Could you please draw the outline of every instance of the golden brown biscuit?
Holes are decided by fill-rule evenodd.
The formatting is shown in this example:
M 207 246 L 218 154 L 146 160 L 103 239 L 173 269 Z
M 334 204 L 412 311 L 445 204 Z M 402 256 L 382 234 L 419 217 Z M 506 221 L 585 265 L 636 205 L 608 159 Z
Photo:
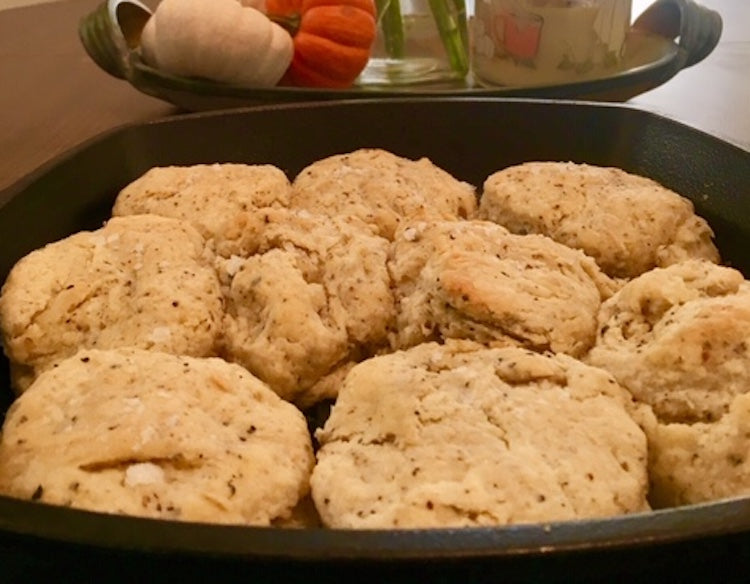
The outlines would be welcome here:
M 608 516 L 647 509 L 646 438 L 627 410 L 630 397 L 607 373 L 564 355 L 543 355 L 516 348 L 490 349 L 465 341 L 452 341 L 442 345 L 427 343 L 409 350 L 367 360 L 355 366 L 347 376 L 325 427 L 317 433 L 321 446 L 311 481 L 313 498 L 325 525 L 340 528 L 397 528 L 496 525 Z
M 470 339 L 487 344 L 521 346 L 539 351 L 549 350 L 579 356 L 589 350 L 596 336 L 596 318 L 602 299 L 614 290 L 614 283 L 601 272 L 594 261 L 580 252 L 538 235 L 518 236 L 491 222 L 473 221 L 414 223 L 400 232 L 394 243 L 389 260 L 389 268 L 397 294 L 397 326 L 392 345 L 397 348 L 405 348 L 426 341 L 454 338 Z
M 309 491 L 309 477 L 314 461 L 310 437 L 303 415 L 242 368 L 216 358 L 198 359 L 136 349 L 120 349 L 107 351 L 89 350 L 78 353 L 42 375 L 15 401 L 7 415 L 0 444 L 0 490 L 15 497 L 104 512 L 189 521 L 266 525 L 289 518 L 298 502 Z
M 657 268 L 632 280 L 603 305 L 600 315 L 600 330 L 597 341 L 585 361 L 606 369 L 641 402 L 650 406 L 651 414 L 644 425 L 649 441 L 649 470 L 652 486 L 650 500 L 659 507 L 696 503 L 750 493 L 750 465 L 747 460 L 750 425 L 750 285 L 738 271 L 704 261 L 693 260 L 663 268 Z
M 248 232 L 260 227 L 255 221 L 254 210 L 264 207 L 284 207 L 288 205 L 292 186 L 285 174 L 275 166 L 269 165 L 226 164 L 203 164 L 187 166 L 154 167 L 121 190 L 114 204 L 113 215 L 154 214 L 181 219 L 191 222 L 207 240 L 214 245 L 217 253 L 227 257 L 233 254 L 245 255 L 254 251 L 248 241 Z
M 503 169 L 489 176 L 484 183 L 478 217 L 502 224 L 515 233 L 540 233 L 568 246 L 582 250 L 595 259 L 606 273 L 613 277 L 633 277 L 657 266 L 666 266 L 686 259 L 697 258 L 718 262 L 719 254 L 712 241 L 713 234 L 706 221 L 695 215 L 691 201 L 647 178 L 628 173 L 620 169 L 561 162 L 531 162 Z
M 11 271 L 0 294 L 0 325 L 5 349 L 11 363 L 15 387 L 21 391 L 42 371 L 83 348 L 110 348 L 130 346 L 196 356 L 215 355 L 221 327 L 222 303 L 220 286 L 213 264 L 213 258 L 200 234 L 188 222 L 151 215 L 112 218 L 102 229 L 76 234 L 35 251 L 20 260 Z
M 293 182 L 292 207 L 305 209 L 320 214 L 354 216 L 376 227 L 379 234 L 390 240 L 399 226 L 414 219 L 460 219 L 472 216 L 476 209 L 475 187 L 458 180 L 426 158 L 411 160 L 380 149 L 361 149 L 353 152 L 333 156 L 314 162 L 300 172 Z

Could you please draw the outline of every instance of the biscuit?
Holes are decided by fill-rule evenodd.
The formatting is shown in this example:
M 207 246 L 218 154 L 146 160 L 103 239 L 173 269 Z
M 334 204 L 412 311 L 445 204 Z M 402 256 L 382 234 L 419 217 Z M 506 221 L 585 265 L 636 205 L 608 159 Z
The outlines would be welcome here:
M 5 350 L 11 363 L 14 387 L 20 392 L 42 371 L 83 348 L 110 348 L 130 346 L 196 356 L 208 356 L 216 353 L 222 318 L 221 291 L 212 256 L 200 234 L 187 222 L 150 215 L 112 218 L 103 228 L 90 232 L 80 232 L 31 253 L 23 258 L 12 268 L 0 294 L 0 322 Z
M 546 162 L 530 162 L 501 170 L 489 176 L 484 183 L 478 214 L 480 218 L 494 221 L 505 226 L 514 233 L 540 233 L 568 246 L 582 250 L 595 259 L 606 273 L 613 277 L 631 278 L 658 266 L 664 266 L 691 258 L 719 262 L 719 254 L 712 241 L 713 234 L 706 221 L 695 215 L 691 201 L 647 178 L 628 173 L 620 169 L 570 163 Z
M 727 413 L 717 420 L 690 424 L 680 423 L 659 423 L 654 417 L 651 424 L 645 426 L 649 441 L 649 471 L 651 479 L 651 491 L 649 497 L 655 507 L 668 507 L 699 503 L 733 497 L 750 495 L 750 394 L 744 393 L 734 397 L 729 404 Z
M 378 233 L 390 240 L 400 225 L 413 219 L 462 219 L 472 216 L 477 209 L 475 187 L 458 180 L 426 158 L 411 160 L 380 149 L 361 149 L 350 153 L 331 156 L 313 163 L 302 170 L 293 181 L 291 207 L 307 209 L 315 213 L 354 216 L 369 224 L 376 226 Z
M 590 367 L 566 355 L 543 355 L 516 348 L 489 349 L 467 341 L 450 341 L 443 345 L 431 343 L 359 363 L 348 374 L 326 424 L 316 435 L 321 444 L 311 480 L 312 494 L 324 525 L 336 528 L 411 528 L 498 525 L 610 516 L 647 509 L 646 438 L 627 410 L 630 397 L 604 370 Z
M 601 272 L 595 262 L 584 254 L 539 235 L 518 236 L 491 222 L 471 220 L 448 222 L 414 223 L 398 233 L 389 258 L 389 268 L 397 295 L 397 321 L 392 343 L 395 348 L 404 348 L 428 341 L 439 341 L 446 338 L 464 338 L 487 344 L 520 346 L 539 351 L 565 352 L 573 356 L 583 355 L 593 344 L 596 333 L 596 318 L 602 299 L 613 292 L 616 284 Z
M 750 286 L 739 271 L 704 261 L 692 260 L 664 268 L 657 268 L 634 279 L 603 304 L 599 316 L 599 331 L 594 347 L 584 359 L 589 363 L 606 369 L 641 402 L 649 404 L 660 423 L 679 423 L 712 422 L 725 414 L 735 396 L 748 392 L 750 385 Z
M 247 240 L 246 231 L 258 228 L 253 211 L 263 207 L 287 207 L 291 191 L 291 185 L 286 175 L 277 167 L 270 165 L 225 164 L 159 167 L 153 168 L 121 190 L 117 197 L 112 212 L 114 216 L 141 214 L 154 214 L 186 220 L 192 223 L 207 240 L 214 245 L 217 253 L 227 257 L 233 254 L 246 255 L 254 251 Z
M 259 234 L 257 254 L 246 258 L 234 257 L 217 262 L 226 298 L 226 312 L 224 320 L 224 350 L 228 359 L 241 364 L 267 383 L 285 399 L 306 404 L 317 399 L 316 383 L 352 361 L 358 361 L 385 345 L 394 316 L 394 302 L 386 265 L 388 241 L 341 217 L 328 217 L 284 209 L 265 209 L 261 213 L 265 227 Z
M 137 349 L 84 350 L 43 374 L 14 402 L 7 415 L 0 444 L 0 490 L 14 497 L 97 511 L 185 521 L 266 525 L 290 517 L 295 506 L 309 491 L 309 476 L 315 460 L 304 416 L 241 367 L 216 358 L 190 358 Z

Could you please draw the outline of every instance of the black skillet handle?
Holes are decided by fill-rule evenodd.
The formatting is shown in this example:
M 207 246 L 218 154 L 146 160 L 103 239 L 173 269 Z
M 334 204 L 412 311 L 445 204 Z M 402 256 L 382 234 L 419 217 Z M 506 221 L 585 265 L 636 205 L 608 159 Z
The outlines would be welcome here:
M 691 0 L 657 0 L 638 17 L 633 24 L 633 28 L 649 31 L 674 40 L 679 37 L 678 46 L 683 67 L 689 67 L 701 61 L 711 53 L 718 43 L 721 36 L 723 25 L 721 17 L 719 13 L 698 4 Z

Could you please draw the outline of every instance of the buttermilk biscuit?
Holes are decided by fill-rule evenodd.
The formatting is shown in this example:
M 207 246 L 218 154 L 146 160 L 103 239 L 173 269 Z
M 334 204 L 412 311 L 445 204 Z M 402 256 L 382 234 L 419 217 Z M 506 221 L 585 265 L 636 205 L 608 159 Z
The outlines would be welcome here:
M 230 360 L 240 363 L 266 382 L 282 397 L 303 404 L 319 399 L 316 383 L 352 361 L 358 361 L 387 343 L 387 335 L 394 317 L 394 303 L 386 266 L 388 241 L 340 217 L 326 217 L 302 211 L 265 209 L 261 213 L 265 228 L 259 234 L 256 254 L 247 258 L 235 257 L 217 262 L 226 298 L 226 314 L 224 320 L 225 352 Z
M 600 330 L 595 346 L 585 360 L 607 370 L 641 402 L 650 405 L 651 414 L 644 425 L 649 441 L 649 469 L 652 485 L 650 500 L 659 507 L 696 503 L 726 497 L 750 494 L 750 466 L 747 455 L 750 441 L 750 286 L 738 271 L 703 261 L 693 260 L 665 268 L 655 269 L 631 281 L 603 305 L 600 316 Z
M 103 228 L 90 232 L 81 232 L 35 251 L 20 260 L 11 271 L 0 295 L 0 322 L 5 350 L 11 363 L 14 386 L 20 392 L 42 371 L 82 348 L 110 348 L 130 346 L 196 356 L 215 355 L 221 326 L 222 310 L 221 292 L 212 257 L 199 233 L 187 222 L 150 215 L 112 218 Z
M 599 317 L 599 331 L 595 345 L 585 359 L 589 363 L 606 369 L 640 401 L 650 405 L 660 422 L 711 422 L 725 414 L 735 396 L 748 392 L 750 385 L 750 286 L 739 271 L 704 261 L 693 260 L 665 268 L 657 268 L 631 281 L 603 305 Z
M 549 162 L 531 162 L 507 168 L 489 176 L 484 184 L 479 210 L 479 217 L 500 223 L 515 233 L 542 233 L 568 246 L 582 250 L 596 260 L 609 276 L 630 278 L 657 266 L 664 266 L 691 258 L 701 258 L 718 263 L 719 255 L 712 241 L 713 234 L 707 223 L 695 214 L 692 202 L 650 179 L 630 174 L 620 169 L 599 167 L 582 164 Z
M 291 189 L 291 185 L 285 174 L 273 165 L 227 164 L 159 167 L 153 168 L 123 189 L 117 197 L 112 213 L 116 216 L 151 213 L 186 220 L 192 223 L 207 240 L 213 243 L 219 255 L 245 254 L 254 252 L 245 235 L 248 230 L 257 229 L 254 213 L 255 209 L 263 207 L 288 206 Z
M 366 361 L 355 366 L 346 378 L 325 427 L 316 434 L 321 446 L 311 480 L 313 498 L 325 526 L 347 528 L 410 528 L 510 524 L 608 516 L 647 509 L 646 437 L 627 411 L 630 396 L 603 370 L 590 367 L 566 355 L 543 355 L 516 348 L 489 349 L 466 341 L 454 341 L 441 345 L 430 343 Z
M 293 182 L 292 207 L 307 209 L 317 213 L 354 216 L 376 227 L 381 236 L 391 239 L 399 225 L 413 219 L 461 219 L 473 215 L 476 209 L 476 196 L 474 187 L 458 180 L 425 158 L 410 160 L 380 149 L 362 149 L 346 154 L 336 155 L 314 162 L 300 172 Z
M 729 404 L 728 412 L 719 419 L 712 422 L 682 423 L 661 423 L 653 419 L 651 424 L 645 426 L 649 440 L 649 470 L 651 481 L 651 491 L 649 497 L 655 507 L 666 507 L 705 502 L 725 498 L 750 495 L 750 392 L 735 396 Z
M 462 338 L 495 345 L 517 345 L 539 351 L 549 350 L 579 356 L 589 350 L 596 336 L 596 318 L 602 299 L 614 291 L 614 283 L 600 271 L 594 260 L 584 254 L 539 235 L 518 236 L 491 222 L 472 220 L 448 222 L 415 223 L 400 232 L 393 245 L 389 260 L 389 268 L 397 294 L 397 327 L 392 339 L 394 348 L 404 348 L 428 341 L 439 341 L 446 338 Z
M 241 367 L 216 358 L 198 359 L 136 349 L 84 350 L 43 374 L 9 408 L 0 443 L 0 490 L 14 497 L 104 512 L 189 521 L 266 525 L 289 517 L 300 499 L 309 491 L 309 477 L 314 461 L 310 437 L 302 414 Z

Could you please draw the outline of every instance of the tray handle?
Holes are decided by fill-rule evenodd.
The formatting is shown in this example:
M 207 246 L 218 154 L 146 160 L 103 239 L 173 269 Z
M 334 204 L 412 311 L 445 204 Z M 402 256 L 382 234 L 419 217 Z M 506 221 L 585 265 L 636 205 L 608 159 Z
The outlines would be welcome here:
M 132 68 L 130 57 L 131 52 L 139 46 L 141 31 L 152 14 L 149 8 L 137 0 L 107 0 L 81 19 L 78 29 L 79 37 L 86 51 L 96 64 L 113 76 L 122 79 L 128 79 Z
M 711 53 L 718 43 L 722 33 L 723 23 L 720 14 L 714 10 L 702 6 L 691 0 L 657 0 L 651 5 L 634 21 L 633 28 L 652 32 L 671 39 L 679 38 L 678 45 L 682 68 L 691 66 L 703 60 Z

